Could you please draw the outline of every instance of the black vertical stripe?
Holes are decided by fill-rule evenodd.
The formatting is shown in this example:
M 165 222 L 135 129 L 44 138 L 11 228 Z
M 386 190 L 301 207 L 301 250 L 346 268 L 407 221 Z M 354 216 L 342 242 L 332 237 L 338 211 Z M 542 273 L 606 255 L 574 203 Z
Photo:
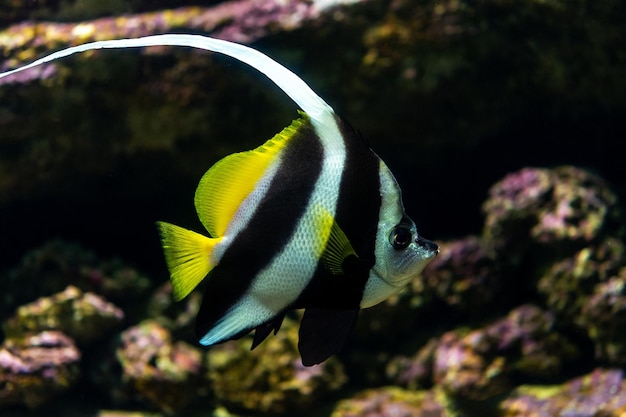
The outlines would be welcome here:
M 340 183 L 338 204 L 335 216 L 336 222 L 346 235 L 359 259 L 349 259 L 344 264 L 345 276 L 333 276 L 319 265 L 315 275 L 294 306 L 298 308 L 307 307 L 346 309 L 359 308 L 370 269 L 375 265 L 375 244 L 381 204 L 379 171 L 380 167 L 380 159 L 369 147 L 363 138 L 346 122 L 337 118 L 346 149 L 346 160 Z
M 290 240 L 300 219 L 304 214 L 316 183 L 321 173 L 323 161 L 323 147 L 310 123 L 307 119 L 284 150 L 281 163 L 265 195 L 260 202 L 247 227 L 238 234 L 208 278 L 204 298 L 196 322 L 196 333 L 201 337 L 209 331 L 224 314 L 233 305 L 243 296 L 258 273 L 267 266 L 276 255 Z M 232 338 L 241 337 L 241 333 Z

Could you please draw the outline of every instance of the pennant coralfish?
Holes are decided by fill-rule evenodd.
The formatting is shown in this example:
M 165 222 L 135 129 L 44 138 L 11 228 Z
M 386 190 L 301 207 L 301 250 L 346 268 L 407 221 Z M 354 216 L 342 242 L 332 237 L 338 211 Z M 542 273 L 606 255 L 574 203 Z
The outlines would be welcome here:
M 379 303 L 402 289 L 438 252 L 438 246 L 418 235 L 415 224 L 404 212 L 400 188 L 387 166 L 368 146 L 365 141 L 295 74 L 265 55 L 246 46 L 202 36 L 169 34 L 139 38 L 95 42 L 64 49 L 18 69 L 3 73 L 0 77 L 79 52 L 95 49 L 140 47 L 162 45 L 195 47 L 225 54 L 248 64 L 263 73 L 282 89 L 302 110 L 300 117 L 271 139 L 256 149 L 227 156 L 211 167 L 201 179 L 195 195 L 195 205 L 199 218 L 210 237 L 164 222 L 157 222 L 176 301 L 184 298 L 205 280 L 205 293 L 196 324 L 200 344 L 208 346 L 239 338 L 254 330 L 253 348 L 279 329 L 286 312 L 295 309 L 305 309 L 299 331 L 299 348 L 303 364 L 309 366 L 322 362 L 340 349 L 354 326 L 359 310 Z

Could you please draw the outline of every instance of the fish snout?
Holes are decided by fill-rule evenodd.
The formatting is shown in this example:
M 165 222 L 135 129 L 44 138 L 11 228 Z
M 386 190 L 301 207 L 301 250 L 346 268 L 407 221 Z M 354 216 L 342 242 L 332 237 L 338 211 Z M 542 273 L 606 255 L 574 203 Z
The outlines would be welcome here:
M 417 245 L 421 247 L 425 250 L 429 252 L 433 255 L 437 255 L 439 252 L 439 247 L 435 242 L 425 239 L 418 235 L 418 236 L 415 241 Z

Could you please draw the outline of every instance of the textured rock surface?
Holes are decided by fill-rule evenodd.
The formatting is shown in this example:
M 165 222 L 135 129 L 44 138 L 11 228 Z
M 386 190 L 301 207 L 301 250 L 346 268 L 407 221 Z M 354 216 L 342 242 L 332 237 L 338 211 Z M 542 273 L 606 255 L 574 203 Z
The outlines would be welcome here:
M 49 297 L 42 298 L 32 303 L 20 307 L 12 318 L 8 321 L 5 329 L 8 335 L 22 335 L 26 333 L 39 333 L 46 330 L 57 330 L 71 337 L 80 344 L 87 344 L 107 336 L 109 331 L 123 320 L 124 315 L 122 310 L 93 293 L 83 293 L 77 287 L 69 286 L 62 292 Z
M 622 415 L 626 410 L 626 387 L 621 370 L 602 370 L 598 369 L 586 376 L 575 379 L 561 386 L 545 387 L 521 387 L 500 405 L 501 416 L 510 417 L 564 417 L 568 416 L 587 417 L 596 417 L 600 416 L 615 417 Z
M 247 413 L 254 412 L 276 415 L 292 415 L 303 410 L 313 410 L 320 406 L 322 401 L 332 393 L 340 389 L 346 382 L 343 366 L 335 357 L 317 366 L 311 367 L 303 367 L 297 349 L 297 322 L 287 318 L 283 324 L 280 331 L 250 352 L 251 339 L 247 338 L 215 347 L 209 353 L 209 374 L 217 400 L 236 410 L 243 410 Z
M 1 292 L 0 313 L 11 314 L 18 306 L 44 296 L 49 296 L 62 291 L 70 285 L 86 292 L 91 292 L 101 295 L 125 308 L 127 313 L 133 310 L 129 304 L 136 305 L 136 299 L 145 295 L 151 283 L 147 277 L 118 259 L 101 260 L 93 252 L 73 243 L 57 240 L 53 240 L 25 254 L 18 265 L 0 273 L 0 286 Z
M 486 215 L 484 234 L 495 250 L 509 256 L 513 265 L 519 264 L 531 248 L 542 247 L 557 254 L 567 253 L 577 246 L 587 245 L 614 231 L 618 218 L 615 194 L 602 179 L 588 172 L 574 167 L 564 166 L 552 170 L 529 168 L 510 174 L 491 188 L 489 197 L 482 207 Z
M 57 331 L 46 331 L 17 339 L 8 339 L 0 348 L 0 408 L 15 404 L 21 404 L 31 408 L 37 408 L 42 406 L 48 401 L 58 395 L 71 389 L 77 382 L 80 374 L 79 363 L 81 355 L 71 339 Z
M 180 341 L 173 341 L 168 330 L 153 321 L 145 321 L 126 330 L 121 335 L 121 341 L 116 353 L 117 358 L 122 369 L 122 380 L 131 391 L 130 395 L 135 394 L 138 399 L 169 413 L 180 410 L 206 393 L 207 382 L 203 377 L 204 366 L 202 352 L 198 349 Z
M 399 388 L 391 387 L 382 388 L 369 390 L 359 393 L 349 399 L 344 400 L 339 402 L 336 408 L 332 412 L 331 417 L 394 417 L 398 416 L 407 417 L 445 417 L 453 415 L 446 412 L 445 406 L 431 393 L 404 390 Z

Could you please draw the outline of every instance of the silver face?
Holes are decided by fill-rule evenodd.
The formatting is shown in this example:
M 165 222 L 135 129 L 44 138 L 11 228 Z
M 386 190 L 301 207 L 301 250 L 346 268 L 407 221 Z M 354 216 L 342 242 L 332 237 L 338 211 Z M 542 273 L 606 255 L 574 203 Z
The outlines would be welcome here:
M 401 288 L 408 284 L 410 280 L 417 276 L 434 256 L 438 253 L 438 245 L 419 236 L 414 222 L 405 214 L 401 197 L 401 192 L 395 179 L 385 164 L 381 160 L 380 174 L 381 194 L 382 200 L 376 244 L 376 262 L 374 269 L 375 274 L 391 287 Z

